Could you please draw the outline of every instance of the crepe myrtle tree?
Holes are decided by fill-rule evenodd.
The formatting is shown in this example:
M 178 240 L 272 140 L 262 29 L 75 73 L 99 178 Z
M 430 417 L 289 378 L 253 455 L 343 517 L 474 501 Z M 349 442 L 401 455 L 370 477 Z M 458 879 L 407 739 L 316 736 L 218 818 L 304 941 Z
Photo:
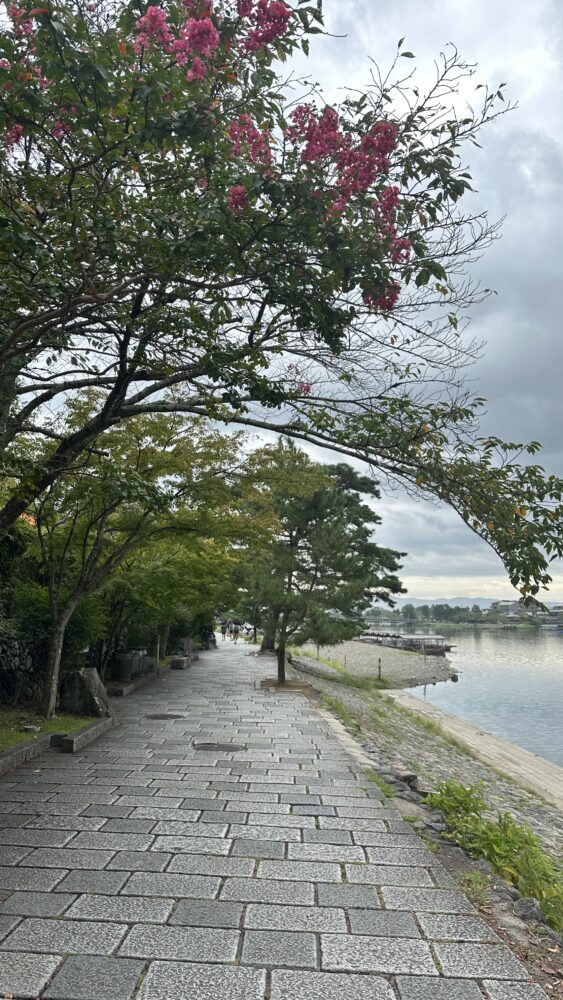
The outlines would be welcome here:
M 475 90 L 475 107 L 455 110 L 460 89 L 466 96 L 474 70 L 451 48 L 436 63 L 436 78 L 424 94 L 403 67 L 413 65 L 401 43 L 389 74 L 372 68 L 366 89 L 329 106 L 318 91 L 281 76 L 281 64 L 323 30 L 321 5 L 303 0 L 171 0 L 161 5 L 105 0 L 20 0 L 8 4 L 0 40 L 0 435 L 3 477 L 0 532 L 6 532 L 109 426 L 147 411 L 180 412 L 281 432 L 367 462 L 379 477 L 397 478 L 419 492 L 449 503 L 502 557 L 512 582 L 528 597 L 549 583 L 548 560 L 563 551 L 561 483 L 534 465 L 521 464 L 520 446 L 478 437 L 476 421 L 481 403 L 463 391 L 463 372 L 478 350 L 461 336 L 468 308 L 486 293 L 468 278 L 468 266 L 495 235 L 495 227 L 472 209 L 465 150 L 502 108 L 502 90 Z M 79 426 L 64 423 L 61 402 L 88 388 L 101 389 L 99 407 Z M 17 448 L 21 435 L 43 435 L 52 445 L 39 463 Z

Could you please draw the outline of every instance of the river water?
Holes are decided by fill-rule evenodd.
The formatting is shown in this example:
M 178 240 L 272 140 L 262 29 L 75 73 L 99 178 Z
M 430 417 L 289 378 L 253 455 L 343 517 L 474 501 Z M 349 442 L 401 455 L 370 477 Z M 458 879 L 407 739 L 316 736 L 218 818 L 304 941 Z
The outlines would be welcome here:
M 479 628 L 447 632 L 447 639 L 456 645 L 448 656 L 453 668 L 459 672 L 459 682 L 451 681 L 409 689 L 411 693 L 496 735 L 563 766 L 563 630 L 489 630 Z

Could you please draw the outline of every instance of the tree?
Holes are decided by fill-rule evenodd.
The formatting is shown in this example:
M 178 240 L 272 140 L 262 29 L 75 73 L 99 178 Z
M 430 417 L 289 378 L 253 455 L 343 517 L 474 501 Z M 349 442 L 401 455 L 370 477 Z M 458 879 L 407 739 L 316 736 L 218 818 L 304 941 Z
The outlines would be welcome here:
M 95 448 L 75 469 L 56 481 L 36 502 L 34 513 L 41 569 L 48 594 L 51 624 L 49 651 L 40 708 L 45 717 L 51 717 L 55 709 L 58 691 L 60 666 L 66 630 L 70 620 L 85 597 L 101 588 L 134 550 L 147 549 L 148 545 L 161 537 L 182 539 L 220 534 L 225 512 L 230 503 L 226 470 L 222 457 L 233 442 L 202 428 L 200 422 L 154 415 L 141 418 L 100 435 Z
M 347 638 L 361 631 L 364 624 L 363 613 L 375 599 L 392 604 L 391 595 L 403 590 L 396 575 L 400 553 L 380 547 L 371 540 L 373 528 L 381 521 L 361 497 L 378 498 L 378 490 L 371 479 L 360 475 L 346 465 L 320 466 L 290 444 L 282 442 L 275 448 L 266 448 L 254 458 L 256 471 L 263 464 L 265 482 L 269 485 L 271 502 L 279 523 L 269 546 L 254 563 L 252 574 L 247 579 L 247 593 L 257 606 L 267 609 L 266 630 L 277 638 L 278 682 L 285 683 L 286 646 L 289 639 L 299 644 L 311 639 L 317 642 Z
M 367 92 L 346 97 L 336 109 L 306 91 L 296 106 L 275 65 L 323 28 L 319 7 L 304 0 L 236 0 L 172 2 L 165 8 L 99 1 L 93 8 L 73 0 L 33 8 L 25 2 L 8 8 L 10 26 L 0 38 L 0 111 L 2 122 L 0 225 L 4 232 L 0 306 L 1 428 L 6 483 L 0 530 L 6 531 L 111 425 L 147 411 L 182 412 L 283 432 L 367 462 L 378 472 L 449 504 L 502 556 L 513 584 L 532 596 L 549 582 L 548 559 L 563 552 L 561 481 L 518 463 L 521 446 L 475 436 L 480 403 L 461 388 L 463 370 L 477 352 L 459 336 L 467 309 L 484 294 L 467 278 L 467 267 L 496 234 L 485 218 L 461 207 L 471 185 L 463 150 L 495 116 L 502 91 L 482 91 L 481 105 L 458 116 L 449 106 L 473 73 L 453 49 L 443 55 L 426 96 L 397 68 L 373 78 Z M 102 390 L 97 409 L 80 425 L 61 425 L 59 400 L 89 387 Z M 48 435 L 55 446 L 41 461 L 30 461 L 16 443 L 25 434 Z
M 403 606 L 402 611 L 402 615 L 406 625 L 409 627 L 413 626 L 416 620 L 416 610 L 413 604 L 408 603 Z

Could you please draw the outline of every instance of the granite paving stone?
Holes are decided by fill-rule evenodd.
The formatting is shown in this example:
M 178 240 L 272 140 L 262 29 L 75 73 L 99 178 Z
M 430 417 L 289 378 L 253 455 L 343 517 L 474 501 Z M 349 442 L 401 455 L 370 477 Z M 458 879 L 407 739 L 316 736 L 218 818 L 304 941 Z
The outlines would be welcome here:
M 73 849 L 89 849 L 119 851 L 146 851 L 153 842 L 154 837 L 147 834 L 133 833 L 115 833 L 101 831 L 97 832 L 81 832 L 67 846 Z
M 0 853 L 3 864 L 16 864 L 17 860 L 8 860 L 11 851 L 4 845 L 16 845 L 28 847 L 63 847 L 74 836 L 76 831 L 63 831 L 44 829 L 17 829 L 12 828 L 0 830 Z
M 159 872 L 164 870 L 167 866 L 172 856 L 172 853 L 160 852 L 139 852 L 123 851 L 114 855 L 107 867 L 108 870 L 133 871 L 152 871 Z
M 474 908 L 467 898 L 460 893 L 451 891 L 388 886 L 383 885 L 381 890 L 382 896 L 387 909 L 396 910 L 406 910 L 439 913 L 475 913 Z
M 25 891 L 17 891 L 0 904 L 0 914 L 15 914 L 20 916 L 37 917 L 55 917 L 63 913 L 76 898 L 76 894 L 66 893 L 56 893 Z
M 157 836 L 150 850 L 159 853 L 164 852 L 181 853 L 179 852 L 223 855 L 227 855 L 230 850 L 231 840 L 218 837 L 207 837 L 195 833 L 188 837 L 182 835 L 172 836 Z
M 47 953 L 110 954 L 122 940 L 128 928 L 125 924 L 113 923 L 68 921 L 59 919 L 25 918 L 0 946 L 1 950 L 41 952 Z
M 271 841 L 286 842 L 301 842 L 301 832 L 299 829 L 289 828 L 279 826 L 275 827 L 268 827 L 233 824 L 229 829 L 229 836 L 234 839 L 240 838 L 261 840 L 266 839 Z
M 130 1000 L 144 968 L 144 962 L 132 959 L 78 955 L 67 958 L 63 965 L 43 995 L 44 1000 L 98 1000 Z
M 395 1000 L 395 996 L 388 982 L 380 977 L 351 974 L 316 972 L 295 972 L 287 970 L 274 970 L 272 974 L 272 983 L 270 1000 Z
M 240 933 L 232 929 L 196 927 L 137 925 L 132 929 L 119 949 L 119 954 L 128 957 L 167 959 L 216 963 L 221 962 L 227 963 L 235 960 L 239 943 Z
M 133 808 L 122 803 L 115 805 L 101 805 L 97 804 L 88 806 L 81 811 L 81 815 L 108 818 L 127 818 L 132 814 Z
M 349 909 L 350 930 L 354 934 L 373 936 L 411 938 L 420 938 L 421 934 L 412 915 L 407 913 L 368 909 Z
M 0 872 L 0 890 L 24 890 L 51 891 L 67 873 L 65 869 L 33 868 L 9 868 L 1 867 Z
M 23 867 L 44 867 L 99 870 L 104 868 L 114 855 L 115 850 L 73 850 L 65 848 L 60 849 L 50 848 L 39 848 L 32 851 L 23 861 Z
M 103 826 L 103 833 L 149 833 L 156 824 L 156 820 L 146 819 L 108 819 Z
M 425 849 L 419 837 L 411 833 L 407 834 L 373 831 L 358 831 L 353 834 L 354 843 L 364 846 L 406 848 Z
M 7 937 L 7 935 L 19 924 L 19 917 L 10 915 L 0 915 L 0 941 Z
M 539 985 L 532 983 L 525 984 L 514 982 L 505 983 L 485 980 L 484 984 L 489 1000 L 546 1000 L 547 994 L 543 991 Z
M 260 814 L 267 814 L 271 816 L 289 816 L 291 807 L 277 802 L 258 802 L 249 797 L 248 800 L 220 800 L 225 802 L 225 813 L 229 813 L 229 821 L 234 822 L 240 822 L 232 818 L 232 813 L 244 807 L 245 813 Z
M 386 827 L 382 819 L 371 818 L 357 819 L 335 816 L 321 816 L 319 819 L 320 828 L 328 830 L 346 830 L 352 832 L 364 830 L 367 831 L 385 831 Z
M 297 881 L 302 880 L 312 882 L 342 882 L 342 873 L 340 865 L 330 862 L 286 861 L 264 860 L 259 863 L 257 877 L 265 879 L 285 879 Z
M 278 881 L 262 879 L 231 878 L 226 880 L 221 890 L 220 899 L 235 900 L 242 902 L 261 902 L 312 906 L 314 902 L 314 888 L 312 884 L 304 882 Z
M 245 823 L 248 815 L 248 813 L 236 811 L 221 812 L 208 810 L 204 810 L 199 817 L 199 822 L 210 823 L 217 823 L 226 817 L 228 822 Z
M 181 900 L 178 904 L 170 918 L 170 924 L 176 924 L 185 926 L 218 927 L 239 929 L 241 923 L 244 906 L 240 903 L 215 900 L 191 900 Z
M 134 872 L 122 890 L 121 895 L 174 897 L 181 898 L 187 897 L 212 899 L 217 896 L 221 883 L 219 878 L 194 875 L 179 874 Z
M 245 932 L 241 960 L 242 964 L 265 966 L 278 966 L 296 968 L 309 968 L 314 969 L 318 966 L 316 940 L 314 934 L 303 932 L 292 932 L 280 930 L 250 930 Z
M 84 831 L 94 831 L 100 829 L 107 821 L 104 817 L 99 817 L 79 815 L 70 817 L 64 816 L 51 816 L 47 818 L 43 816 L 36 817 L 27 824 L 26 829 L 30 830 L 32 829 L 53 831 L 57 830 L 62 831 L 67 831 L 70 835 L 77 832 Z
M 341 909 L 325 907 L 312 907 L 286 905 L 250 904 L 247 908 L 244 923 L 245 928 L 263 930 L 304 931 L 315 933 L 346 933 L 347 929 L 345 912 Z
M 323 935 L 321 937 L 321 964 L 323 969 L 336 971 L 373 972 L 392 974 L 409 974 L 437 976 L 438 972 L 428 945 L 420 940 L 352 935 Z
M 273 842 L 264 840 L 252 839 L 234 839 L 231 853 L 232 856 L 237 856 L 257 858 L 282 859 L 285 855 L 285 844 L 282 842 Z
M 95 871 L 80 870 L 69 872 L 58 884 L 55 889 L 56 894 L 60 892 L 103 894 L 112 895 L 117 894 L 129 877 L 129 872 L 117 871 L 113 872 L 105 871 Z
M 463 980 L 430 979 L 426 977 L 408 977 L 397 976 L 397 984 L 401 1000 L 483 1000 L 483 994 L 475 981 Z M 509 1000 L 516 1000 L 512 996 Z
M 346 864 L 345 869 L 347 881 L 353 884 L 370 884 L 394 886 L 432 887 L 433 883 L 427 871 L 420 867 L 387 866 L 370 864 Z
M 417 913 L 417 919 L 426 937 L 433 940 L 477 942 L 499 942 L 499 938 L 484 920 L 478 917 L 424 913 Z
M 503 979 L 524 980 L 529 978 L 529 973 L 525 968 L 504 945 L 463 943 L 448 944 L 438 943 L 434 945 L 436 955 L 440 963 L 444 976 L 467 978 L 475 977 L 491 979 Z
M 135 923 L 154 923 L 161 924 L 166 922 L 172 911 L 174 903 L 174 899 L 155 899 L 140 897 L 128 897 L 124 896 L 112 897 L 105 895 L 80 895 L 65 913 L 65 919 L 96 920 Z
M 390 846 L 386 847 L 368 847 L 365 848 L 367 859 L 370 863 L 380 865 L 431 866 L 435 861 L 434 856 L 424 848 L 418 847 L 414 847 L 394 848 Z
M 5 866 L 15 865 L 24 860 L 25 857 L 31 853 L 32 849 L 28 845 L 27 847 L 9 846 L 3 845 L 0 849 L 0 858 Z
M 252 877 L 254 873 L 255 863 L 253 859 L 226 857 L 207 857 L 203 855 L 197 855 L 179 854 L 174 857 L 167 870 L 171 872 L 189 873 L 207 875 Z
M 0 994 L 4 996 L 11 996 L 16 997 L 20 1000 L 30 1000 L 36 998 L 62 961 L 62 955 L 50 954 L 32 954 L 25 952 L 0 953 Z
M 349 831 L 329 830 L 305 829 L 303 832 L 303 840 L 305 843 L 318 844 L 346 845 L 352 845 L 352 835 Z
M 365 862 L 366 858 L 363 849 L 357 846 L 309 844 L 290 844 L 288 848 L 288 858 L 292 861 L 333 862 Z
M 213 1000 L 264 1000 L 266 986 L 266 976 L 264 971 L 247 968 L 239 968 L 157 961 L 151 963 L 146 977 L 139 992 L 137 1000 Z
M 340 885 L 324 884 L 319 884 L 317 890 L 319 906 L 366 908 L 379 908 L 380 904 L 377 890 L 373 886 L 368 886 L 344 884 Z

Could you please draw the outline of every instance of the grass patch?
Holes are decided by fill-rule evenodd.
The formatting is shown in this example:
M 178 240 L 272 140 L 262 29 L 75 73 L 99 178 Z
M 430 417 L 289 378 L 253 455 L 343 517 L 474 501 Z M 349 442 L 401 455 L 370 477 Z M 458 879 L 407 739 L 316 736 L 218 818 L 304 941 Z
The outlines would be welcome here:
M 472 901 L 483 906 L 487 905 L 488 901 L 488 895 L 489 881 L 486 875 L 480 872 L 469 872 L 457 875 L 457 880 L 461 887 Z
M 360 727 L 355 717 L 345 704 L 335 697 L 331 695 L 327 695 L 323 693 L 321 696 L 324 706 L 335 714 L 342 722 L 346 727 L 359 732 Z
M 393 798 L 396 794 L 394 787 L 387 781 L 372 770 L 368 770 L 366 774 L 369 781 L 377 785 L 387 798 Z
M 82 717 L 63 714 L 49 720 L 44 719 L 31 710 L 22 708 L 16 708 L 0 706 L 0 752 L 13 748 L 46 734 L 55 733 L 68 733 L 83 728 L 90 723 L 97 720 L 93 717 Z M 22 732 L 21 728 L 25 725 L 32 725 L 41 727 L 39 732 Z
M 437 737 L 466 756 L 477 759 L 470 749 L 464 744 L 448 734 L 439 722 L 425 717 L 406 707 L 397 703 L 390 699 L 387 699 L 387 705 L 433 736 Z
M 517 823 L 508 812 L 499 813 L 495 821 L 484 817 L 487 805 L 482 795 L 482 785 L 478 784 L 467 788 L 454 781 L 446 781 L 437 786 L 437 790 L 427 797 L 427 802 L 444 813 L 447 837 L 463 847 L 471 857 L 484 857 L 499 875 L 514 886 L 525 897 L 532 897 L 538 900 L 548 924 L 557 930 L 563 930 L 563 871 L 554 859 L 543 849 L 540 838 L 527 827 Z

